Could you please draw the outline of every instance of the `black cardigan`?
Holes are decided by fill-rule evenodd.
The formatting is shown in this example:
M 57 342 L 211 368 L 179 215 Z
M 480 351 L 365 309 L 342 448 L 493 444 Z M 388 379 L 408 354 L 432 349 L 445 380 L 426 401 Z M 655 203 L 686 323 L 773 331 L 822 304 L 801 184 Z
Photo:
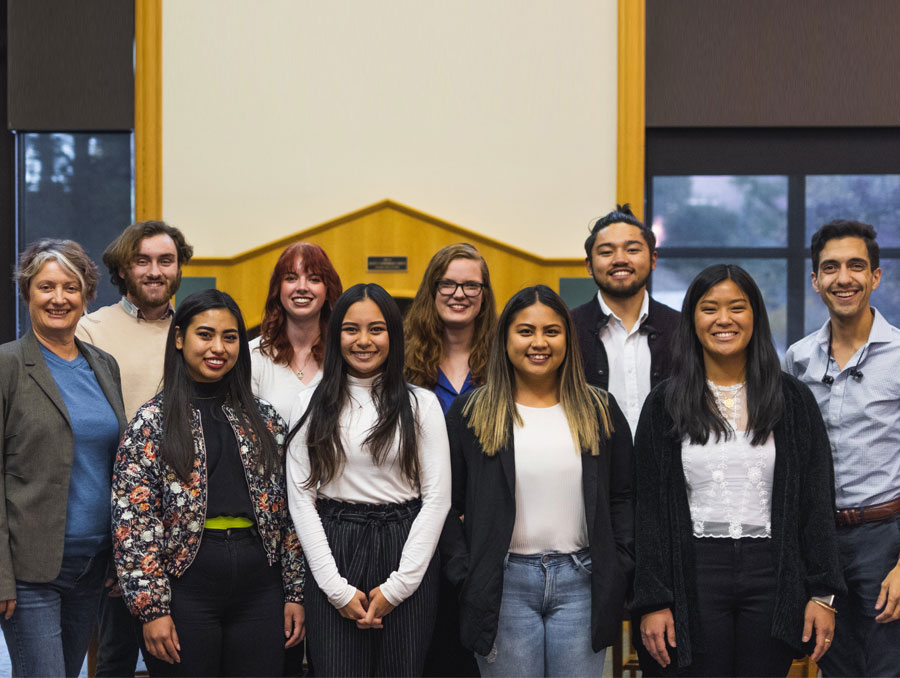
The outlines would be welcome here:
M 461 608 L 460 633 L 463 646 L 481 655 L 488 655 L 493 645 L 497 631 L 503 581 L 503 562 L 511 541 L 515 520 L 515 455 L 511 428 L 508 445 L 493 456 L 486 455 L 462 411 L 471 394 L 456 398 L 447 416 L 452 466 L 452 505 L 440 541 L 440 551 L 445 575 L 458 588 Z M 611 395 L 609 401 L 614 434 L 600 448 L 599 455 L 582 452 L 583 488 L 590 554 L 592 559 L 591 592 L 591 628 L 593 650 L 597 651 L 617 641 L 622 611 L 633 573 L 633 508 L 631 488 L 631 439 L 629 425 Z
M 776 452 L 772 494 L 771 524 L 777 576 L 772 583 L 776 595 L 771 634 L 803 654 L 801 641 L 805 608 L 810 596 L 844 593 L 845 587 L 835 537 L 833 467 L 830 446 L 820 411 L 811 391 L 794 377 L 781 373 L 785 412 L 773 432 Z M 663 405 L 668 381 L 653 389 L 645 402 L 635 438 L 636 554 L 635 591 L 631 609 L 637 621 L 642 614 L 669 607 L 674 615 L 678 665 L 683 668 L 691 664 L 693 651 L 703 650 L 691 639 L 699 639 L 700 618 L 697 613 L 697 593 L 691 517 L 681 456 L 681 443 L 670 433 L 673 423 Z
M 610 318 L 602 312 L 599 302 L 595 296 L 588 302 L 571 310 L 576 327 L 586 379 L 590 384 L 607 390 L 609 383 L 609 367 L 607 353 L 600 337 L 600 332 Z M 671 347 L 680 316 L 680 312 L 650 298 L 647 317 L 639 330 L 642 334 L 646 334 L 651 355 L 651 366 L 650 383 L 652 388 L 670 376 L 671 368 Z

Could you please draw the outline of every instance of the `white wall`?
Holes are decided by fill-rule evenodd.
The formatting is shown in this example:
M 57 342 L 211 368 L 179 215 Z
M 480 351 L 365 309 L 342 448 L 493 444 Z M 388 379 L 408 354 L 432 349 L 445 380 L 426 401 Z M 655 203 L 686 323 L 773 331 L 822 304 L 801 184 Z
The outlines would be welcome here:
M 199 256 L 229 256 L 387 198 L 546 256 L 578 256 L 590 219 L 614 208 L 616 168 L 617 1 L 608 0 L 164 0 L 163 11 L 163 217 L 186 231 Z

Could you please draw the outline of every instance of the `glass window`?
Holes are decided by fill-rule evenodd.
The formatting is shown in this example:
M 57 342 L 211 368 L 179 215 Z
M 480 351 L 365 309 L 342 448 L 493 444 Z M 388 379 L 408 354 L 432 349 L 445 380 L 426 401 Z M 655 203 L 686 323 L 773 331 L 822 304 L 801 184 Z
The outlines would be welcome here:
M 652 224 L 660 245 L 664 247 L 782 247 L 787 245 L 787 222 L 788 178 L 784 176 L 670 176 L 654 177 L 652 184 L 653 216 Z
M 782 259 L 769 259 L 719 257 L 715 258 L 660 258 L 653 276 L 653 298 L 673 308 L 680 310 L 689 284 L 698 273 L 710 265 L 722 263 L 735 264 L 745 269 L 754 279 L 760 289 L 764 299 L 775 345 L 780 354 L 784 353 L 787 347 L 787 262 Z
M 835 219 L 847 219 L 872 224 L 878 233 L 878 241 L 881 248 L 900 246 L 900 173 L 879 175 L 809 175 L 806 179 L 806 241 L 807 247 L 814 232 L 825 223 Z
M 17 135 L 17 155 L 20 168 L 18 175 L 17 236 L 19 253 L 31 242 L 44 237 L 71 239 L 80 243 L 99 268 L 100 278 L 97 297 L 90 305 L 89 311 L 114 302 L 120 297 L 117 288 L 110 283 L 108 272 L 102 262 L 102 254 L 108 244 L 133 220 L 132 132 L 113 133 L 24 133 Z M 18 336 L 27 325 L 27 310 L 20 304 Z

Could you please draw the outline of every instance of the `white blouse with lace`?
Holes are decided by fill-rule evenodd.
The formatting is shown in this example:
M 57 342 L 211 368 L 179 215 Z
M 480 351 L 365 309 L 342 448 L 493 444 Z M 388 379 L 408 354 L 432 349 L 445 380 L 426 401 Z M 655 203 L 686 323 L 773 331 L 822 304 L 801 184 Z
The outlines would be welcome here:
M 732 434 L 727 438 L 721 437 L 717 442 L 713 433 L 705 445 L 692 444 L 686 437 L 682 444 L 682 460 L 687 486 L 694 536 L 738 539 L 744 537 L 771 538 L 771 494 L 775 461 L 774 438 L 771 434 L 762 445 L 751 446 L 751 437 L 746 430 L 748 418 L 744 384 L 722 387 L 707 381 L 720 412 L 729 425 Z

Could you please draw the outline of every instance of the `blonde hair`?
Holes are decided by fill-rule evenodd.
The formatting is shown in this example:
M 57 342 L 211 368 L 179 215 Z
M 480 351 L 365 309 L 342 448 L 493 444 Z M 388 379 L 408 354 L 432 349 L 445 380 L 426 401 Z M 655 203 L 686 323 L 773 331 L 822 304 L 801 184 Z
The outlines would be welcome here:
M 601 443 L 611 437 L 613 430 L 606 391 L 588 385 L 584 377 L 582 362 L 571 317 L 562 299 L 551 289 L 544 284 L 524 289 L 512 297 L 501 314 L 489 357 L 485 384 L 477 389 L 469 399 L 463 411 L 485 454 L 492 456 L 508 444 L 513 424 L 523 425 L 515 404 L 515 375 L 506 350 L 507 335 L 515 317 L 525 308 L 538 303 L 546 305 L 560 316 L 565 328 L 566 354 L 558 371 L 560 400 L 577 450 L 589 450 L 593 456 L 599 454 Z

